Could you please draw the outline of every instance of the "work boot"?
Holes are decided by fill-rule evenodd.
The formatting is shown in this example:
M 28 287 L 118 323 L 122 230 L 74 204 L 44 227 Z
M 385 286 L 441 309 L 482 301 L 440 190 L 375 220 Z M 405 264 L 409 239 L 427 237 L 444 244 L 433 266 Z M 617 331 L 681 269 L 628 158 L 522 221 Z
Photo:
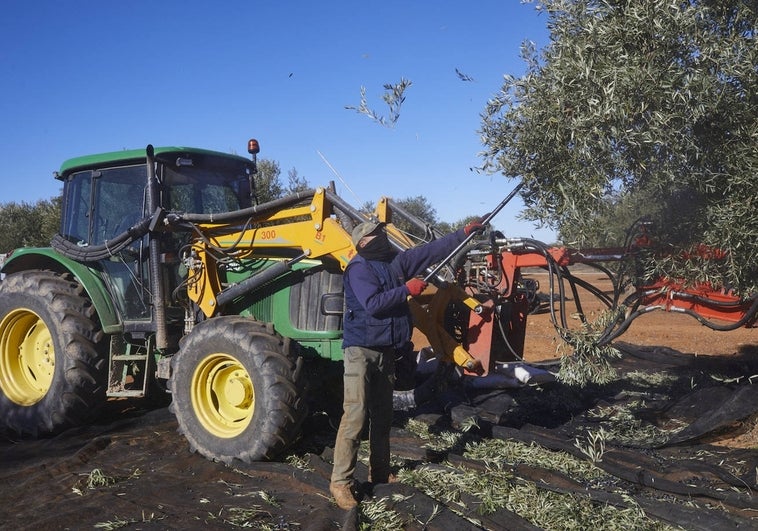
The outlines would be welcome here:
M 357 502 L 351 490 L 349 483 L 330 483 L 330 492 L 335 499 L 336 504 L 343 510 L 349 510 L 357 506 Z

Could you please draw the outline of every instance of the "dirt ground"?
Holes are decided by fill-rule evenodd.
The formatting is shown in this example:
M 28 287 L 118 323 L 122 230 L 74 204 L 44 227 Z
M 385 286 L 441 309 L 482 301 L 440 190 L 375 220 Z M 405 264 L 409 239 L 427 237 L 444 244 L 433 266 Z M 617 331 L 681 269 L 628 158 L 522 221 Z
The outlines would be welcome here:
M 443 406 L 398 415 L 392 437 L 393 454 L 412 469 L 453 464 L 477 468 L 471 459 L 451 449 L 443 458 L 424 448 L 424 442 L 401 427 L 410 416 L 452 430 L 465 415 L 477 416 L 480 436 L 522 441 L 578 455 L 574 442 L 591 422 L 623 422 L 607 412 L 642 396 L 645 405 L 635 411 L 635 424 L 662 430 L 674 423 L 681 428 L 662 443 L 647 440 L 609 445 L 598 466 L 619 481 L 606 489 L 590 488 L 553 471 L 509 462 L 517 480 L 599 504 L 624 506 L 632 497 L 652 521 L 685 529 L 758 528 L 758 502 L 754 501 L 758 460 L 757 398 L 749 377 L 758 374 L 758 333 L 755 328 L 715 333 L 686 316 L 655 312 L 638 319 L 617 342 L 625 356 L 618 362 L 619 380 L 611 385 L 569 389 L 559 384 L 478 393 L 470 390 L 446 395 Z M 114 402 L 96 423 L 45 440 L 23 441 L 0 437 L 0 529 L 231 529 L 238 528 L 315 530 L 373 528 L 365 510 L 341 511 L 330 499 L 328 487 L 336 420 L 325 412 L 314 412 L 305 425 L 303 439 L 288 458 L 278 462 L 224 465 L 190 453 L 168 408 L 148 409 L 136 403 Z M 430 497 L 406 482 L 374 486 L 366 483 L 367 468 L 359 462 L 357 474 L 365 501 L 382 498 L 403 517 L 405 529 L 520 529 L 563 528 L 540 523 L 515 509 L 481 513 L 477 499 L 447 503 Z M 557 338 L 546 313 L 528 317 L 524 360 L 539 364 L 556 357 Z M 660 380 L 644 379 L 641 375 L 667 375 Z M 622 483 L 627 497 L 616 493 Z

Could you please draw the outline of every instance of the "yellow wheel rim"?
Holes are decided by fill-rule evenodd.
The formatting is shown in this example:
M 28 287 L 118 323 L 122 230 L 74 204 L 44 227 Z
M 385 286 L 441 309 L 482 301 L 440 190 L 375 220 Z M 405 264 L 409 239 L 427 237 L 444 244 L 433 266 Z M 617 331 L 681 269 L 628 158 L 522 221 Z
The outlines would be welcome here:
M 217 437 L 230 438 L 237 436 L 245 430 L 253 418 L 255 402 L 255 394 L 252 380 L 242 364 L 235 358 L 227 354 L 213 353 L 202 359 L 194 371 L 191 382 L 191 399 L 193 408 L 198 419 L 206 430 Z
M 0 388 L 9 399 L 20 406 L 30 406 L 42 399 L 49 390 L 53 380 L 55 365 L 54 343 L 49 329 L 39 315 L 29 309 L 18 309 L 7 314 L 0 323 Z

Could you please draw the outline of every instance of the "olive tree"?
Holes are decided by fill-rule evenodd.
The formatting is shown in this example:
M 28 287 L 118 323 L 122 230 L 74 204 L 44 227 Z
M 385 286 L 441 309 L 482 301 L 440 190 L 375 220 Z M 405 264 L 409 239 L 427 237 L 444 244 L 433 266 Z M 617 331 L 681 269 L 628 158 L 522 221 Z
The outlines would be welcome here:
M 25 247 L 49 246 L 52 237 L 58 232 L 60 224 L 61 196 L 46 200 L 38 200 L 35 204 L 24 202 L 12 202 L 0 204 L 0 249 L 0 253 L 6 253 L 16 248 Z
M 257 172 L 254 177 L 255 181 L 255 192 L 256 200 L 260 203 L 265 203 L 283 197 L 286 193 L 281 181 L 281 170 L 277 161 L 263 159 L 258 161 L 257 168 Z
M 695 255 L 686 251 L 700 244 L 723 252 L 724 260 L 704 262 L 657 258 L 650 266 L 650 273 L 673 272 L 691 281 L 708 280 L 750 293 L 758 288 L 758 128 L 758 51 L 755 3 L 738 0 L 650 0 L 643 2 L 624 0 L 536 0 L 535 7 L 546 15 L 551 41 L 540 51 L 528 41 L 521 49 L 526 68 L 523 76 L 506 76 L 502 87 L 483 111 L 481 133 L 485 148 L 483 168 L 523 181 L 524 217 L 556 228 L 564 241 L 574 245 L 606 244 L 624 239 L 618 220 L 630 221 L 645 216 L 655 223 L 659 240 L 668 246 L 670 256 Z

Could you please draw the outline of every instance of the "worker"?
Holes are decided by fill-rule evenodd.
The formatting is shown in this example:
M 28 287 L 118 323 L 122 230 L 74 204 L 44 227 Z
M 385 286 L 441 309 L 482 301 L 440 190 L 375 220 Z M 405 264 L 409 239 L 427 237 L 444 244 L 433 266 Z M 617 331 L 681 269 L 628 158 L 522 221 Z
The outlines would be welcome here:
M 335 443 L 330 491 L 339 507 L 346 510 L 357 506 L 354 490 L 354 475 L 364 422 L 368 420 L 369 452 L 369 483 L 392 483 L 395 479 L 390 469 L 390 431 L 392 420 L 396 357 L 411 349 L 412 320 L 407 300 L 409 296 L 417 297 L 427 288 L 427 282 L 417 277 L 429 267 L 449 255 L 470 233 L 484 231 L 482 223 L 477 219 L 455 232 L 425 244 L 402 251 L 396 250 L 389 241 L 384 223 L 371 221 L 361 223 L 352 231 L 352 241 L 357 253 L 348 264 L 344 273 L 345 308 L 343 345 L 344 353 L 344 390 L 343 411 Z

